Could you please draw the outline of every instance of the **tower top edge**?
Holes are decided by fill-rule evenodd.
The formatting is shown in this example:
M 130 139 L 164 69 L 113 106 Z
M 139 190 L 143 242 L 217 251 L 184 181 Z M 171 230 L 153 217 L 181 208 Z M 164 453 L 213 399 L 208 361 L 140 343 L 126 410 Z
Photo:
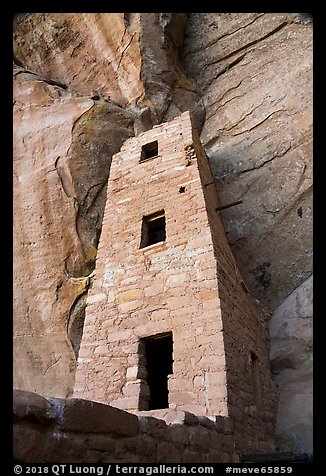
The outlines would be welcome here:
M 179 123 L 180 125 L 183 123 L 191 130 L 195 129 L 195 127 L 192 116 L 191 112 L 188 110 L 181 113 L 181 114 L 170 121 L 163 122 L 159 124 L 153 126 L 152 128 L 140 133 L 136 136 L 131 137 L 125 140 L 120 149 L 115 155 L 117 155 L 121 152 L 130 148 L 134 145 L 143 142 L 145 143 L 150 141 L 155 140 L 155 136 L 165 129 L 167 129 Z

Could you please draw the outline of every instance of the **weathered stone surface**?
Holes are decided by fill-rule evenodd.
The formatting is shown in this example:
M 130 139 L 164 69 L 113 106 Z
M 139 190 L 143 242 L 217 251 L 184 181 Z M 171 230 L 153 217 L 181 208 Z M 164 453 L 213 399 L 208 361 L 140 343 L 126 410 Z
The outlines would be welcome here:
M 39 463 L 42 459 L 42 444 L 44 441 L 44 433 L 38 428 L 31 426 L 31 424 L 24 424 L 16 422 L 13 428 L 13 457 L 16 461 L 20 462 Z
M 124 138 L 133 132 L 133 122 L 130 115 L 120 108 L 108 102 L 94 101 L 88 98 L 76 99 L 60 87 L 50 84 L 20 68 L 16 68 L 14 83 L 15 104 L 14 108 L 14 140 L 15 144 L 14 177 L 14 252 L 15 256 L 14 271 L 15 304 L 14 331 L 14 365 L 18 370 L 14 375 L 14 385 L 20 389 L 37 390 L 44 395 L 67 396 L 72 390 L 75 367 L 75 355 L 78 351 L 83 325 L 86 293 L 90 284 L 90 274 L 94 265 L 97 244 L 102 220 L 107 178 L 112 154 L 119 149 Z
M 134 415 L 130 414 L 113 407 L 99 403 L 80 399 L 66 399 L 60 424 L 61 430 L 70 431 L 85 433 L 91 433 L 95 432 L 102 433 L 108 433 L 125 436 L 135 436 L 138 432 L 138 418 Z
M 94 96 L 112 100 L 122 105 L 135 102 L 143 93 L 143 87 L 140 77 L 141 58 L 139 52 L 136 30 L 131 33 L 125 22 L 124 13 L 38 13 L 32 13 L 20 16 L 14 24 L 14 54 L 17 61 L 38 74 L 57 82 L 74 91 L 80 96 Z
M 118 304 L 119 303 L 123 303 L 131 301 L 136 301 L 142 298 L 142 290 L 140 289 L 135 289 L 133 290 L 126 291 L 118 295 L 116 300 Z
M 44 395 L 51 394 L 65 396 L 71 391 L 74 377 L 74 358 L 71 345 L 66 334 L 69 311 L 77 296 L 84 293 L 87 287 L 85 282 L 72 281 L 65 273 L 65 260 L 69 255 L 82 256 L 80 242 L 71 219 L 75 217 L 74 198 L 64 194 L 56 166 L 58 158 L 66 155 L 71 143 L 71 131 L 74 121 L 86 111 L 92 107 L 93 101 L 86 99 L 76 99 L 57 86 L 47 84 L 35 75 L 29 75 L 18 69 L 14 83 L 15 106 L 14 113 L 14 142 L 15 146 L 14 175 L 14 303 L 14 368 L 19 370 L 14 373 L 14 386 L 21 389 L 36 390 Z
M 272 317 L 270 323 L 271 360 L 273 365 L 274 371 L 277 372 L 287 367 L 291 360 L 296 365 L 300 359 L 303 351 L 307 357 L 311 356 L 313 335 L 312 330 L 313 298 L 313 277 L 311 276 L 300 286 L 287 297 L 281 305 L 277 308 Z
M 95 258 L 111 157 L 120 147 L 125 138 L 151 128 L 154 123 L 170 119 L 189 109 L 195 114 L 200 130 L 207 112 L 202 137 L 221 196 L 222 205 L 242 199 L 242 204 L 220 212 L 244 279 L 250 290 L 272 310 L 311 273 L 311 169 L 312 37 L 311 18 L 307 14 L 235 13 L 187 13 L 187 26 L 184 14 L 48 14 L 19 14 L 14 23 L 14 55 L 21 68 L 16 69 L 14 85 L 14 312 L 14 385 L 48 395 L 65 396 L 71 393 L 84 318 L 85 304 Z M 144 296 L 156 299 L 154 285 Z M 296 379 L 297 393 L 301 395 L 300 382 Z M 296 370 L 301 358 L 296 354 Z
M 181 424 L 172 424 L 170 427 L 170 435 L 171 441 L 177 444 L 185 444 L 185 445 L 189 443 L 189 436 L 187 431 L 185 427 Z
M 13 415 L 15 421 L 24 420 L 30 420 L 34 422 L 44 424 L 44 425 L 49 424 L 54 420 L 54 415 L 50 403 L 44 398 L 32 392 L 28 392 L 20 390 L 14 390 L 13 395 Z
M 312 356 L 312 328 L 313 280 L 312 276 L 288 296 L 285 300 L 276 310 L 271 319 L 270 326 L 271 348 L 271 362 L 276 381 L 280 390 L 280 395 L 276 431 L 280 447 L 289 451 L 312 452 L 313 438 L 312 431 L 313 427 L 312 410 L 313 373 Z
M 242 200 L 242 204 L 220 212 L 227 232 L 229 241 L 246 284 L 258 299 L 270 308 L 275 309 L 289 293 L 299 285 L 311 274 L 312 266 L 312 172 L 312 32 L 311 19 L 304 14 L 236 13 L 189 13 L 184 46 L 184 66 L 190 77 L 199 85 L 206 108 L 206 117 L 201 139 L 209 157 L 215 179 L 218 186 L 222 205 Z
M 47 421 L 38 419 L 40 408 L 44 408 L 44 398 L 30 392 L 16 391 L 14 395 L 14 408 L 19 407 L 20 415 L 28 415 L 28 418 L 18 419 L 14 418 L 13 441 L 14 458 L 16 462 L 29 463 L 97 463 L 105 462 L 112 463 L 162 463 L 171 462 L 178 463 L 188 461 L 191 454 L 192 462 L 203 463 L 208 462 L 207 455 L 211 453 L 207 442 L 214 443 L 215 462 L 230 462 L 237 461 L 233 439 L 217 430 L 209 430 L 198 425 L 193 426 L 182 423 L 170 426 L 160 419 L 149 417 L 139 417 L 111 407 L 90 401 L 73 399 L 58 399 L 50 398 L 45 407 L 51 406 L 53 418 L 52 425 L 49 426 Z
M 103 213 L 106 196 L 107 181 L 110 173 L 111 158 L 114 153 L 118 152 L 124 140 L 134 134 L 134 115 L 109 101 L 101 100 L 94 100 L 91 109 L 84 113 L 74 124 L 72 132 L 72 140 L 66 157 L 59 157 L 56 166 L 64 190 L 68 197 L 73 197 L 75 202 L 76 229 L 84 254 L 82 262 L 73 255 L 67 257 L 66 263 L 67 273 L 78 277 L 87 275 L 93 270 L 97 249 L 98 240 L 102 225 Z
M 16 62 L 22 64 L 31 70 L 62 85 L 80 96 L 109 99 L 124 107 L 131 108 L 139 117 L 136 127 L 143 131 L 164 120 L 170 120 L 186 110 L 191 109 L 198 120 L 199 125 L 203 123 L 204 109 L 196 84 L 184 75 L 179 57 L 187 18 L 186 13 L 124 13 L 53 13 L 39 14 L 33 13 L 18 16 L 14 24 L 14 55 Z

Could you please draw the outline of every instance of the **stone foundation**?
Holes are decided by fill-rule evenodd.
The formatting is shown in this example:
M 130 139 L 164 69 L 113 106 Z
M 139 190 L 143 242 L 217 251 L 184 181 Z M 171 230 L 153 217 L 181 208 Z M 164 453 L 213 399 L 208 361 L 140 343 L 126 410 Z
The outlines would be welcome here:
M 205 463 L 236 462 L 240 459 L 235 453 L 232 432 L 232 424 L 229 418 L 221 417 L 216 418 L 198 417 L 188 412 L 173 410 L 158 412 L 159 419 L 149 415 L 138 416 L 111 406 L 80 399 L 73 399 L 44 398 L 34 393 L 16 390 L 14 394 L 14 459 L 19 462 L 32 463 L 182 463 Z

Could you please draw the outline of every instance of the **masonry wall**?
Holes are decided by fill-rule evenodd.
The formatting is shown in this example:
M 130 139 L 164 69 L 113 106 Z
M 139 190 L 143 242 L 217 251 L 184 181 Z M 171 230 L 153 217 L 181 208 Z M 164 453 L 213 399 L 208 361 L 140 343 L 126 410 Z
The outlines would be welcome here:
M 107 195 L 107 201 L 97 258 L 94 283 L 88 297 L 84 330 L 78 361 L 74 396 L 107 403 L 120 408 L 133 411 L 147 408 L 143 405 L 146 389 L 146 371 L 141 364 L 140 339 L 169 331 L 173 332 L 173 373 L 169 378 L 169 407 L 189 411 L 198 415 L 227 415 L 226 368 L 219 295 L 213 244 L 209 226 L 202 184 L 192 147 L 192 129 L 189 114 L 184 114 L 176 120 L 159 126 L 125 142 L 120 152 L 113 157 Z M 166 217 L 166 240 L 140 250 L 142 217 L 163 209 Z M 148 143 L 158 139 L 158 156 L 139 164 L 142 145 Z
M 273 433 L 276 410 L 276 397 L 271 378 L 268 357 L 268 343 L 263 310 L 247 291 L 237 268 L 216 209 L 219 203 L 209 163 L 188 113 L 184 113 L 173 121 L 156 126 L 151 130 L 125 142 L 120 152 L 113 157 L 108 188 L 107 202 L 98 253 L 94 283 L 88 297 L 84 331 L 79 355 L 74 396 L 111 404 L 116 407 L 136 412 L 146 409 L 146 371 L 141 362 L 140 339 L 169 331 L 173 333 L 173 373 L 169 378 L 169 408 L 192 412 L 197 415 L 231 416 L 234 421 L 234 440 L 238 450 L 244 452 L 267 452 L 273 450 Z M 140 250 L 142 217 L 163 209 L 165 210 L 167 236 L 165 241 Z M 139 163 L 142 145 L 158 139 L 159 148 L 158 157 Z M 252 356 L 255 356 L 256 374 L 254 383 Z M 257 385 L 260 395 L 257 400 Z
M 147 416 L 137 416 L 110 406 L 79 399 L 46 399 L 34 393 L 17 390 L 14 393 L 14 438 L 13 445 L 15 461 L 29 463 L 205 463 L 236 462 L 240 459 L 233 449 L 232 426 L 228 418 L 220 417 L 213 421 L 205 417 L 197 417 L 189 413 L 175 410 L 167 410 L 163 420 Z

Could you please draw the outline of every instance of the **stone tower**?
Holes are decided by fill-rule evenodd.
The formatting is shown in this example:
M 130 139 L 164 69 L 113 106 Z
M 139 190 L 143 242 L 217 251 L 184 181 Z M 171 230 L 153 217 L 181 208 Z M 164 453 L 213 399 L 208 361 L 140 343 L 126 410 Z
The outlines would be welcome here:
M 161 124 L 125 142 L 120 151 L 113 157 L 107 193 L 107 200 L 93 284 L 88 296 L 84 329 L 79 353 L 74 396 L 105 403 L 130 411 L 155 410 L 165 408 L 185 410 L 198 415 L 231 417 L 240 447 L 244 447 L 251 440 L 267 441 L 272 434 L 275 415 L 275 396 L 270 373 L 267 338 L 261 306 L 250 295 L 240 275 L 220 221 L 218 209 L 220 205 L 209 163 L 189 113 L 185 112 L 171 122 Z

